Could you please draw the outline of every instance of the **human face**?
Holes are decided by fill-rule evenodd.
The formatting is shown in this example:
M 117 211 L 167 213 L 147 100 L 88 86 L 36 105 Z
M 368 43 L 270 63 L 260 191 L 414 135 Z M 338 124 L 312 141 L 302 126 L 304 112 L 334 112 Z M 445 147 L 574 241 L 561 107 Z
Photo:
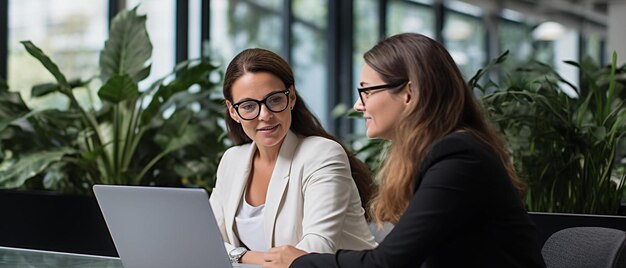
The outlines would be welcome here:
M 370 90 L 364 93 L 360 93 L 360 97 L 353 106 L 355 110 L 363 113 L 363 116 L 366 121 L 367 135 L 370 138 L 379 138 L 393 140 L 395 135 L 395 128 L 400 119 L 402 113 L 406 107 L 409 99 L 407 91 L 403 90 L 399 93 L 389 91 L 387 87 L 382 87 L 376 89 Z M 367 64 L 365 64 L 361 73 L 361 80 L 360 84 L 361 88 L 374 87 L 386 84 L 382 79 L 380 75 Z
M 254 140 L 257 146 L 267 148 L 279 148 L 291 125 L 291 108 L 294 106 L 296 97 L 291 87 L 286 89 L 285 84 L 277 77 L 271 73 L 263 72 L 258 73 L 247 73 L 235 81 L 231 88 L 233 99 L 232 103 L 227 101 L 227 106 L 232 119 L 239 122 L 247 136 Z M 239 114 L 232 104 L 242 104 L 247 100 L 254 100 L 262 103 L 257 117 L 250 116 L 244 119 L 240 115 L 244 108 L 239 106 Z M 273 101 L 280 95 L 288 97 L 288 102 L 287 107 L 283 110 L 274 107 L 272 110 L 279 112 L 273 112 L 267 107 L 267 103 Z M 285 94 L 285 90 L 289 90 L 289 93 Z

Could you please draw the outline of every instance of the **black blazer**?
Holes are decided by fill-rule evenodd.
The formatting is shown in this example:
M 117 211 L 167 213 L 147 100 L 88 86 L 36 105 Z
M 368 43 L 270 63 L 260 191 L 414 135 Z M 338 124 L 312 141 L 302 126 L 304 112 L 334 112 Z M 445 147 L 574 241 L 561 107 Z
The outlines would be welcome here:
M 422 163 L 419 175 L 422 179 L 415 192 L 407 209 L 393 229 L 385 239 L 376 249 L 363 251 L 340 250 L 335 254 L 309 254 L 296 259 L 290 267 L 522 267 L 546 267 L 541 254 L 536 227 L 531 221 L 503 166 L 491 148 L 468 133 L 456 132 L 445 137 L 433 145 Z

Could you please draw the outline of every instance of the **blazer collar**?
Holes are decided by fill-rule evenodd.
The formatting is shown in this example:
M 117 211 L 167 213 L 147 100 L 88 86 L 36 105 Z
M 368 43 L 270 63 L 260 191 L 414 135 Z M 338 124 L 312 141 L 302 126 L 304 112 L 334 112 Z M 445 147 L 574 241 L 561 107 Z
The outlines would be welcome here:
M 275 224 L 279 208 L 285 193 L 285 190 L 289 180 L 293 158 L 299 142 L 297 135 L 289 130 L 281 146 L 279 153 L 269 184 L 266 199 L 264 213 L 264 228 L 269 248 L 273 247 Z M 253 142 L 249 145 L 248 152 L 248 159 L 243 163 L 240 171 L 236 173 L 232 187 L 232 193 L 229 197 L 225 211 L 225 219 L 230 222 L 226 225 L 233 230 L 235 229 L 235 217 L 241 203 L 243 196 L 250 174 L 254 155 L 257 149 L 255 142 Z M 231 241 L 239 241 L 235 237 L 231 237 Z
M 264 225 L 265 233 L 268 243 L 268 247 L 270 248 L 274 246 L 274 235 L 275 225 L 280 205 L 285 194 L 286 187 L 288 183 L 295 152 L 299 143 L 298 137 L 293 132 L 289 131 L 286 136 L 281 147 L 272 175 L 268 188 L 264 215 Z

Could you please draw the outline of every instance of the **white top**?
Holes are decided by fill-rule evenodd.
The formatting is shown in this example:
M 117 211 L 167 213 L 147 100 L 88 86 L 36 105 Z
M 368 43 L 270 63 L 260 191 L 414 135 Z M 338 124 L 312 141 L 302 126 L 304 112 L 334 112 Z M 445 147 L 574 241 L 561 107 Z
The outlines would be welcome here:
M 265 204 L 255 207 L 248 204 L 244 197 L 238 210 L 235 220 L 236 227 L 238 232 L 240 241 L 250 250 L 255 251 L 267 252 L 269 250 L 264 233 L 264 219 L 263 219 Z
M 264 212 L 264 230 L 265 242 L 269 248 L 284 245 L 292 245 L 307 252 L 334 253 L 339 249 L 363 250 L 373 248 L 377 245 L 366 222 L 358 191 L 352 176 L 348 158 L 341 145 L 331 140 L 316 136 L 300 137 L 289 131 L 282 144 L 267 190 Z M 237 231 L 235 219 L 247 188 L 253 161 L 257 148 L 253 142 L 229 148 L 224 154 L 218 167 L 216 184 L 210 196 L 210 202 L 223 238 L 227 251 L 242 246 Z

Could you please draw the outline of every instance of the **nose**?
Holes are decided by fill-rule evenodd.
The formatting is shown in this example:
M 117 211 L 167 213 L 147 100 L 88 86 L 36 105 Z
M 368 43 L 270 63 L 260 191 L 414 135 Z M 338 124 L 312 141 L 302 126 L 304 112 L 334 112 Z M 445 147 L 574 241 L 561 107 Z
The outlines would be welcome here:
M 262 104 L 264 105 L 260 105 L 260 112 L 258 117 L 259 119 L 264 121 L 269 119 L 273 116 L 273 112 L 272 112 L 268 109 L 266 105 Z
M 353 107 L 354 110 L 358 112 L 363 112 L 365 109 L 364 105 L 363 104 L 363 103 L 360 98 L 358 99 L 357 99 Z

